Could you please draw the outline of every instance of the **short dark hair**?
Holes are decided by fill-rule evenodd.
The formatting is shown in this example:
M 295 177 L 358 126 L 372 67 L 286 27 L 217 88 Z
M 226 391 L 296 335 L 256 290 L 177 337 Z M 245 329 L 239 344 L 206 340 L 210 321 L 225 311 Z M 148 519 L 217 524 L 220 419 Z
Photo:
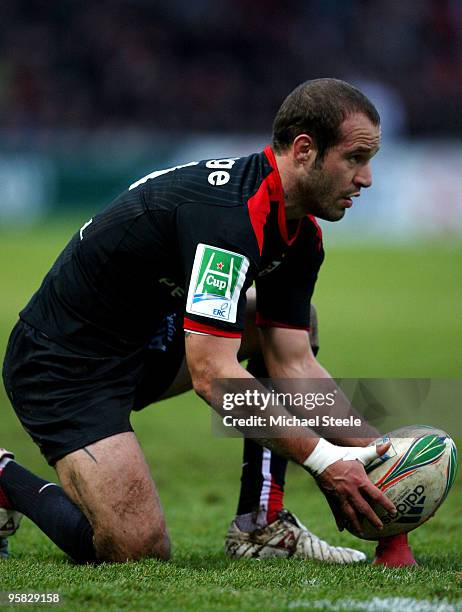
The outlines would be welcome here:
M 273 125 L 273 134 L 272 141 L 275 152 L 279 153 L 287 149 L 298 135 L 305 133 L 311 135 L 315 140 L 319 156 L 322 159 L 326 151 L 340 141 L 341 137 L 340 126 L 347 117 L 356 113 L 361 113 L 367 116 L 374 125 L 380 125 L 380 117 L 378 111 L 369 99 L 357 88 L 341 80 L 332 78 L 324 78 L 304 82 L 295 89 L 286 97 L 276 115 Z

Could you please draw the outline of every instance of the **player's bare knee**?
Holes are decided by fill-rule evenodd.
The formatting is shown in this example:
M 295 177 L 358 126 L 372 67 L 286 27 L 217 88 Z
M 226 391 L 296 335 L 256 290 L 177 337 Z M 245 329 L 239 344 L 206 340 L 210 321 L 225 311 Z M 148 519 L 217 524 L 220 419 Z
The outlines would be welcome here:
M 170 539 L 166 531 L 160 535 L 156 535 L 154 539 L 150 542 L 150 553 L 148 556 L 156 558 L 161 560 L 168 561 L 171 556 L 171 544 Z
M 112 510 L 115 517 L 115 531 L 116 535 L 113 541 L 116 554 L 127 560 L 136 560 L 149 557 L 167 560 L 170 556 L 170 543 L 163 515 L 156 512 L 151 502 L 151 490 L 143 480 L 134 479 L 129 488 L 129 495 L 123 500 L 112 504 Z
M 145 558 L 154 558 L 165 561 L 170 559 L 171 549 L 170 540 L 167 531 L 163 528 L 156 528 L 142 534 L 137 537 L 131 538 L 128 551 L 130 560 L 137 560 Z
M 137 549 L 136 554 L 140 554 L 141 558 L 148 557 L 152 557 L 163 560 L 169 560 L 171 551 L 170 539 L 166 527 L 165 523 L 162 519 L 160 522 L 156 522 L 146 527 L 137 540 Z
M 170 540 L 166 530 L 157 528 L 148 533 L 145 529 L 137 532 L 111 533 L 104 531 L 95 531 L 94 542 L 97 555 L 99 561 L 118 562 L 134 561 L 146 558 L 155 558 L 161 560 L 169 560 L 171 552 Z

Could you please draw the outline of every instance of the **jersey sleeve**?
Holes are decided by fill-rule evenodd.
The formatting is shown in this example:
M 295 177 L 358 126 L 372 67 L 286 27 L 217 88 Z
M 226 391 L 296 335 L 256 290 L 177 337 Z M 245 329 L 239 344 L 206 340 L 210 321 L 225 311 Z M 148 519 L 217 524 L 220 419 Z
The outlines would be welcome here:
M 256 281 L 257 303 L 257 311 L 256 324 L 260 327 L 282 327 L 309 330 L 310 322 L 310 306 L 319 270 L 324 257 L 324 252 L 320 241 L 311 241 L 299 240 L 286 253 L 280 264 L 273 270 L 268 273 L 261 274 Z
M 225 337 L 240 338 L 245 324 L 246 290 L 252 283 L 255 276 L 258 248 L 246 214 L 238 207 L 220 207 L 197 203 L 183 205 L 177 213 L 177 227 L 181 260 L 185 282 L 186 298 L 185 302 L 184 323 L 185 330 Z

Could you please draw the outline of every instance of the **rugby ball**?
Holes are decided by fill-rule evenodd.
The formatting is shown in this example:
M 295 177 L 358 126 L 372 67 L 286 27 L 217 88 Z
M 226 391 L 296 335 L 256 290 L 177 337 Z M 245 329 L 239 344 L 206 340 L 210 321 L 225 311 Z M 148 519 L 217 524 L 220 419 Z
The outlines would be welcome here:
M 370 479 L 394 504 L 398 513 L 394 518 L 381 507 L 373 506 L 383 523 L 383 530 L 379 531 L 365 518 L 360 522 L 364 534 L 358 534 L 350 524 L 346 526 L 349 531 L 361 539 L 374 540 L 407 532 L 416 528 L 433 516 L 448 494 L 454 482 L 457 469 L 457 448 L 450 436 L 446 432 L 428 426 L 416 425 L 398 429 L 377 440 L 372 444 L 379 444 L 390 441 L 391 445 L 386 454 L 367 465 L 365 469 Z

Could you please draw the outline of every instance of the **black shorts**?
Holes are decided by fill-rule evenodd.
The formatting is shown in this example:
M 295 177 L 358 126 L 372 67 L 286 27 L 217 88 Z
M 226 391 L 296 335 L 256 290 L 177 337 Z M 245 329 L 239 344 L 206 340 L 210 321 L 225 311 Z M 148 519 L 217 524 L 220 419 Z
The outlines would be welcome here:
M 125 357 L 91 357 L 74 352 L 55 343 L 44 334 L 20 320 L 13 329 L 8 344 L 3 367 L 3 379 L 8 396 L 23 426 L 37 444 L 50 465 L 71 452 L 102 439 L 122 432 L 133 431 L 130 422 L 130 412 L 145 407 L 163 395 L 175 378 L 184 358 L 184 337 L 181 314 L 173 313 L 161 323 L 157 332 L 147 346 Z

